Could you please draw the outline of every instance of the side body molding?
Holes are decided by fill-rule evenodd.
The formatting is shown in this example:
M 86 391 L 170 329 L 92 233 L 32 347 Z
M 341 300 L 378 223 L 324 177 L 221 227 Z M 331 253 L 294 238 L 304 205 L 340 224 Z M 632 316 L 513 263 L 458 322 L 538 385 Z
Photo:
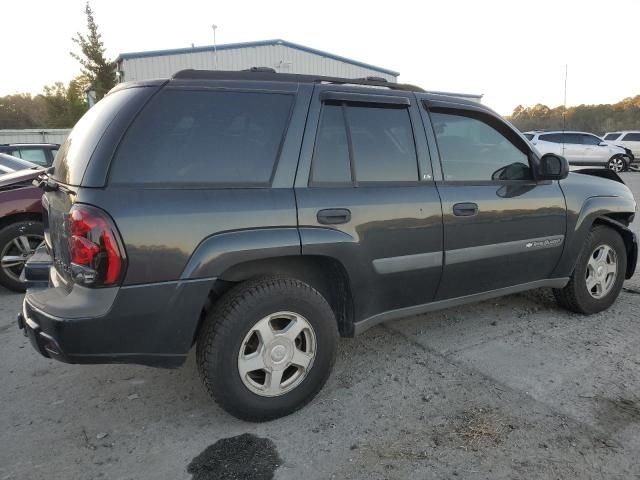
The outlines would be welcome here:
M 285 227 L 283 228 L 275 228 L 253 229 L 225 232 L 211 236 L 202 241 L 190 258 L 181 275 L 180 279 L 214 278 L 220 276 L 225 270 L 239 263 L 282 256 L 298 255 L 301 253 L 300 238 L 296 227 Z

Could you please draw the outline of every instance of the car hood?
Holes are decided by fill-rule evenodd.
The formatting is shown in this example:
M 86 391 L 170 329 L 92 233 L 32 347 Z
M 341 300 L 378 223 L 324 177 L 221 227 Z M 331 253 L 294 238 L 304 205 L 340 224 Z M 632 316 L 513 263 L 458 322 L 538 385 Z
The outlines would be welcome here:
M 34 179 L 42 173 L 42 169 L 29 169 L 27 170 L 22 170 L 1 175 L 0 176 L 0 190 L 7 187 L 19 183 L 28 182 Z

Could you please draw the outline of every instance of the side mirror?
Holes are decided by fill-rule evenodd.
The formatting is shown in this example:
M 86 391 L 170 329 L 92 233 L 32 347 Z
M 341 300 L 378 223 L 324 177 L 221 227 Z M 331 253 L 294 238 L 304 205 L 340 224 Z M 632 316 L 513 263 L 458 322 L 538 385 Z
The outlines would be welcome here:
M 608 145 L 605 141 L 601 141 L 599 144 L 599 146 L 608 146 Z
M 568 162 L 564 157 L 551 153 L 546 153 L 540 159 L 539 166 L 537 174 L 537 178 L 543 180 L 558 180 L 565 179 L 569 173 L 569 166 Z

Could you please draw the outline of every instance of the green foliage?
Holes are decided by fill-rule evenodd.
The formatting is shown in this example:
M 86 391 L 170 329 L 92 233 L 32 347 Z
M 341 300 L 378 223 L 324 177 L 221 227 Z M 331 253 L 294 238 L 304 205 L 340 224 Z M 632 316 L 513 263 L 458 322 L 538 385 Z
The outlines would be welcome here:
M 77 79 L 73 79 L 67 86 L 60 82 L 44 88 L 43 94 L 32 96 L 28 94 L 19 94 L 0 97 L 0 129 L 45 128 L 71 128 L 86 111 L 87 107 Z
M 81 54 L 71 52 L 72 57 L 79 61 L 82 66 L 81 70 L 82 74 L 78 83 L 83 90 L 90 87 L 94 89 L 96 93 L 96 100 L 100 100 L 116 84 L 115 67 L 115 62 L 108 60 L 105 56 L 105 50 L 101 35 L 98 30 L 90 4 L 86 2 L 85 11 L 87 18 L 87 26 L 88 34 L 83 34 L 78 32 L 72 40 L 80 49 Z
M 522 131 L 535 130 L 560 130 L 560 129 L 586 131 L 602 135 L 607 132 L 618 130 L 640 130 L 640 95 L 631 98 L 627 98 L 615 104 L 585 105 L 570 107 L 565 110 L 562 105 L 553 109 L 539 103 L 533 107 L 524 107 L 520 105 L 515 108 L 509 120 Z M 563 122 L 563 112 L 566 116 Z
M 73 79 L 66 88 L 63 83 L 58 82 L 51 86 L 45 87 L 43 98 L 46 104 L 47 116 L 46 124 L 48 128 L 67 128 L 73 126 L 87 110 L 87 106 L 83 98 L 83 94 L 78 79 Z
M 0 129 L 37 128 L 43 126 L 46 122 L 47 112 L 45 103 L 42 94 L 34 97 L 29 94 L 17 94 L 0 97 Z

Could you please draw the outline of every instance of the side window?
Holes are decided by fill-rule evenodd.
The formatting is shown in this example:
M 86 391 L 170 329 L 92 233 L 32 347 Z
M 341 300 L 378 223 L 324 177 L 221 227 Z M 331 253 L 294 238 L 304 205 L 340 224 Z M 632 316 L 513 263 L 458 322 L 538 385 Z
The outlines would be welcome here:
M 26 149 L 20 148 L 20 158 L 31 162 L 38 165 L 45 166 L 47 165 L 47 158 L 44 149 Z
M 616 140 L 620 135 L 620 133 L 608 133 L 604 138 L 604 140 L 610 141 L 612 140 Z
M 336 183 L 363 182 L 415 182 L 419 180 L 416 148 L 409 113 L 406 108 L 371 106 L 363 104 L 340 104 L 324 103 L 317 135 L 312 164 L 311 184 L 316 185 Z
M 627 133 L 622 139 L 622 141 L 636 141 L 634 142 L 640 141 L 640 133 Z
M 352 182 L 348 141 L 342 106 L 327 104 L 323 106 L 319 127 L 316 138 L 315 148 L 312 162 L 311 183 L 316 185 L 321 184 L 343 184 Z
M 15 157 L 20 158 L 22 158 L 19 150 L 11 150 L 6 153 L 8 154 Z
M 534 137 L 534 134 L 530 134 L 526 133 L 522 135 L 527 139 L 527 140 L 532 141 Z
M 136 184 L 169 184 L 267 186 L 271 180 L 293 102 L 293 96 L 287 94 L 165 89 L 153 98 L 126 133 L 112 164 L 111 181 L 115 183 Z
M 601 143 L 600 139 L 592 135 L 582 135 L 583 143 L 584 145 L 597 146 Z
M 563 143 L 563 141 L 562 134 L 543 134 L 539 136 L 539 140 L 554 143 Z
M 527 156 L 501 133 L 492 126 L 479 119 L 459 114 L 435 112 L 430 113 L 436 135 L 445 181 L 523 180 L 532 178 Z
M 582 145 L 583 143 L 583 135 L 579 134 L 571 133 L 566 133 L 562 134 L 563 139 L 563 143 L 568 144 Z

